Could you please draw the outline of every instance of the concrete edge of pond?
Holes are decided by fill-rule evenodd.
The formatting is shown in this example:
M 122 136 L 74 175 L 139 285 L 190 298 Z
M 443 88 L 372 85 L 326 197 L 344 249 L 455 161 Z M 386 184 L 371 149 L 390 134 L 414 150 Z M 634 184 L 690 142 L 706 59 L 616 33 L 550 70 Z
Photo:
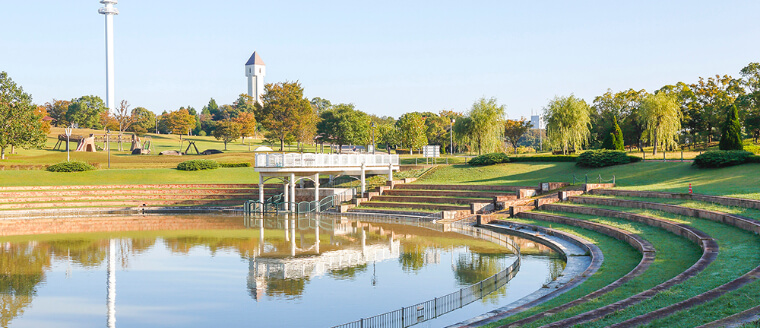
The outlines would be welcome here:
M 509 304 L 483 314 L 447 327 L 448 328 L 476 327 L 491 323 L 521 312 L 550 300 L 579 285 L 595 273 L 600 267 L 603 260 L 603 254 L 597 246 L 583 238 L 556 230 L 532 225 L 514 223 L 508 226 L 499 224 L 488 224 L 482 226 L 497 232 L 502 232 L 541 243 L 559 252 L 568 261 L 561 276 L 544 287 L 520 299 Z

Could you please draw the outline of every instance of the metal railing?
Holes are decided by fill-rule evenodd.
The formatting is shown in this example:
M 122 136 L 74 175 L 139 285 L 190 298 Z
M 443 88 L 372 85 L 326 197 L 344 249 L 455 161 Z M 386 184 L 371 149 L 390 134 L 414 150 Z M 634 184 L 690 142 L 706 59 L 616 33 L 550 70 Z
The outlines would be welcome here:
M 450 226 L 452 231 L 493 242 L 511 249 L 517 255 L 517 259 L 507 268 L 490 277 L 475 284 L 460 289 L 452 293 L 396 310 L 336 326 L 332 328 L 368 328 L 407 327 L 436 318 L 444 314 L 455 310 L 480 299 L 503 286 L 515 276 L 520 267 L 521 258 L 519 245 L 505 235 L 486 229 L 474 227 L 466 224 L 452 223 Z
M 592 178 L 592 183 L 596 182 L 600 184 L 610 182 L 614 184 L 616 183 L 616 177 L 614 174 L 611 179 L 603 179 L 600 174 L 599 174 L 597 178 Z M 584 178 L 577 178 L 575 174 L 573 174 L 573 178 L 572 185 L 576 185 L 576 182 L 580 183 L 581 182 L 585 184 L 589 184 L 589 178 L 587 173 Z
M 328 196 L 318 201 L 284 202 L 282 194 L 275 195 L 262 202 L 258 200 L 248 200 L 243 204 L 245 214 L 250 215 L 260 213 L 288 213 L 301 214 L 317 212 L 324 212 L 329 210 L 340 204 L 353 198 L 355 191 L 354 189 L 349 189 L 337 194 Z
M 379 154 L 323 154 L 301 153 L 269 153 L 265 154 L 257 154 L 255 157 L 255 167 L 284 168 L 309 167 L 360 167 L 363 163 L 367 166 L 378 166 L 399 165 L 399 159 L 398 155 Z

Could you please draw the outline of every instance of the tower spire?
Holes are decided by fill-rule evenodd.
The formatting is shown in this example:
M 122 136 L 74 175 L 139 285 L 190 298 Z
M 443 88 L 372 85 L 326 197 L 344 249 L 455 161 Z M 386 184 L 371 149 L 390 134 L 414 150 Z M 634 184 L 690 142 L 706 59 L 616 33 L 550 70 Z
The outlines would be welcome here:
M 254 51 L 245 65 L 245 72 L 248 82 L 248 95 L 254 98 L 257 103 L 261 104 L 261 97 L 264 92 L 264 77 L 266 73 L 266 66 L 258 53 Z
M 118 0 L 101 0 L 100 3 L 106 5 L 99 9 L 97 13 L 105 15 L 106 52 L 106 85 L 107 89 L 106 98 L 106 103 L 110 111 L 115 110 L 114 85 L 114 71 L 113 48 L 113 16 L 119 14 L 119 11 L 113 6 L 118 3 Z

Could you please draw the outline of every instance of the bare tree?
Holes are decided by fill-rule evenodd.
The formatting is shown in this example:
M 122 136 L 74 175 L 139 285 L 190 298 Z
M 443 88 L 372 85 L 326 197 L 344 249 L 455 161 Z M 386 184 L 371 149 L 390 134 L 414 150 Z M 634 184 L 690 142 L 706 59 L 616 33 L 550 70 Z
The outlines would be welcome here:
M 134 117 L 129 109 L 130 105 L 126 100 L 121 100 L 120 104 L 116 110 L 115 115 L 114 115 L 119 124 L 119 131 L 120 135 L 131 126 L 134 121 Z

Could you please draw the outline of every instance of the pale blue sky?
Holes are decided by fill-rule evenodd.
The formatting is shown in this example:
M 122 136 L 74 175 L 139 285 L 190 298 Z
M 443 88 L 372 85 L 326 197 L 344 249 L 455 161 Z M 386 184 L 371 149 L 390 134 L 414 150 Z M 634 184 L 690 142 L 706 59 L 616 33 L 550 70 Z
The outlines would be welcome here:
M 651 90 L 680 81 L 691 83 L 702 77 L 720 74 L 739 76 L 739 70 L 750 62 L 760 62 L 760 1 L 523 1 L 268 1 L 121 0 L 117 7 L 122 13 L 115 17 L 116 98 L 158 112 L 189 105 L 200 109 L 213 96 L 219 104 L 231 103 L 247 88 L 243 65 L 255 49 L 267 64 L 266 82 L 300 80 L 309 98 L 318 96 L 335 102 L 355 103 L 358 109 L 374 114 L 395 116 L 411 111 L 467 110 L 479 96 L 495 97 L 506 106 L 509 117 L 526 116 L 541 109 L 553 96 L 573 93 L 589 101 L 609 88 L 615 91 L 630 88 Z M 37 103 L 92 94 L 105 98 L 104 18 L 96 12 L 101 5 L 98 0 L 3 0 L 0 4 L 0 68 L 31 93 Z

